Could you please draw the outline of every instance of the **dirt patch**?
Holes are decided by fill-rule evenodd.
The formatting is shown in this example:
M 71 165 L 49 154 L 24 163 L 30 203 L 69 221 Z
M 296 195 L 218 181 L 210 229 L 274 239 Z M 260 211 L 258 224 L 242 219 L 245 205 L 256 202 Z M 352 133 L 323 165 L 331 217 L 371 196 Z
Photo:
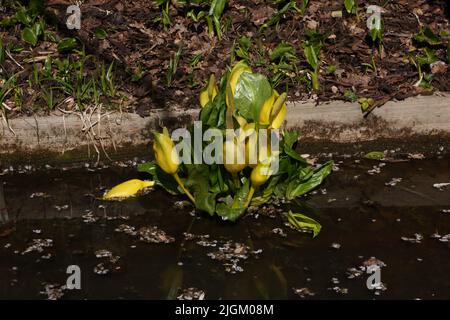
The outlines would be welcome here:
M 303 100 L 312 96 L 321 101 L 359 97 L 373 97 L 376 106 L 393 99 L 404 99 L 413 95 L 430 93 L 434 90 L 450 91 L 448 64 L 446 49 L 449 37 L 448 3 L 444 1 L 387 1 L 375 0 L 370 3 L 383 6 L 384 29 L 382 42 L 384 50 L 382 55 L 369 38 L 366 26 L 366 4 L 361 4 L 357 15 L 347 13 L 341 1 L 310 1 L 304 10 L 289 9 L 283 14 L 279 14 L 290 1 L 278 1 L 278 5 L 258 0 L 245 1 L 229 0 L 220 19 L 221 39 L 209 32 L 205 18 L 193 19 L 209 9 L 209 4 L 202 4 L 169 2 L 167 13 L 170 23 L 162 23 L 164 8 L 158 7 L 154 1 L 116 1 L 84 1 L 81 7 L 82 27 L 79 31 L 68 30 L 65 24 L 68 1 L 53 0 L 45 2 L 46 30 L 54 34 L 59 40 L 52 41 L 50 37 L 42 39 L 34 46 L 24 43 L 21 36 L 23 26 L 5 29 L 0 35 L 15 61 L 7 57 L 2 66 L 7 75 L 18 74 L 17 85 L 21 92 L 8 95 L 6 101 L 9 117 L 25 112 L 29 114 L 44 107 L 49 95 L 43 96 L 41 90 L 59 86 L 58 69 L 53 65 L 50 76 L 37 85 L 32 81 L 34 70 L 45 70 L 45 60 L 49 55 L 55 60 L 70 59 L 75 62 L 87 60 L 83 73 L 98 82 L 99 66 L 114 63 L 114 78 L 117 94 L 104 93 L 98 100 L 103 103 L 148 116 L 153 109 L 170 109 L 174 103 L 188 109 L 198 106 L 197 97 L 201 88 L 212 72 L 219 78 L 227 66 L 244 57 L 256 71 L 267 74 L 279 91 L 289 87 L 290 100 Z M 424 72 L 434 77 L 430 81 L 431 89 L 414 86 L 418 79 L 418 72 L 411 59 L 423 53 L 424 45 L 413 39 L 425 26 L 441 36 L 441 43 L 430 48 L 443 64 L 434 75 L 428 65 L 424 67 Z M 312 93 L 306 71 L 309 67 L 304 55 L 303 45 L 308 36 L 308 29 L 316 29 L 323 37 L 323 47 L 320 54 L 319 90 Z M 86 59 L 77 52 L 62 53 L 57 50 L 60 39 L 74 37 L 94 59 Z M 64 102 L 68 94 L 54 89 L 55 101 L 53 108 L 63 102 L 62 107 L 67 108 L 70 103 Z M 16 11 L 7 0 L 4 9 L 0 11 L 0 19 L 9 17 Z M 287 44 L 289 54 L 277 59 L 275 52 L 280 44 Z M 179 61 L 174 71 L 170 73 L 171 63 L 180 49 Z M 264 29 L 264 24 L 278 17 L 277 22 Z M 291 1 L 302 9 L 302 1 Z M 81 102 L 88 103 L 91 98 L 81 97 Z M 33 58 L 37 58 L 36 63 L 29 63 Z M 336 12 L 342 13 L 342 17 L 336 17 Z M 24 97 L 19 104 L 18 96 Z

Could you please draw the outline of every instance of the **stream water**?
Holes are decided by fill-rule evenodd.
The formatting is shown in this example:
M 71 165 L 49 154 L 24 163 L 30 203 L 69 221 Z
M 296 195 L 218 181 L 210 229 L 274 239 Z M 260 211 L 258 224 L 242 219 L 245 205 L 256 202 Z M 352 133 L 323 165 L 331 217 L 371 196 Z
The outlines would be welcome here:
M 394 299 L 450 299 L 450 188 L 435 188 L 433 184 L 450 182 L 450 163 L 449 158 L 381 164 L 375 161 L 348 159 L 338 160 L 336 169 L 320 189 L 300 200 L 277 207 L 266 206 L 250 214 L 233 224 L 199 213 L 158 189 L 136 198 L 121 202 L 104 202 L 97 199 L 105 190 L 127 179 L 139 176 L 133 168 L 110 168 L 62 170 L 53 169 L 37 172 L 17 172 L 0 176 L 0 298 L 127 299 L 160 299 L 199 296 L 208 299 L 302 299 Z M 316 238 L 289 228 L 282 213 L 290 209 L 312 217 L 322 223 L 322 231 Z M 81 272 L 81 289 L 66 290 L 67 267 L 77 265 Z M 369 276 L 364 267 L 373 264 L 381 266 L 379 275 L 382 283 L 376 290 L 369 290 L 365 282 Z

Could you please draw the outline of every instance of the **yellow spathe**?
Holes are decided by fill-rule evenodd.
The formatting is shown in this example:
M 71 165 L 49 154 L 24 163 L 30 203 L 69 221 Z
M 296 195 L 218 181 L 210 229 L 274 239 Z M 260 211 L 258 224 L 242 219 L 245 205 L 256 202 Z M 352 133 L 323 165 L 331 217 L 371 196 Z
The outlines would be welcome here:
M 155 182 L 153 181 L 144 181 L 137 179 L 133 179 L 122 183 L 114 187 L 105 194 L 103 198 L 106 200 L 117 199 L 117 198 L 121 199 L 130 197 L 135 195 L 141 190 L 145 188 L 154 186 Z

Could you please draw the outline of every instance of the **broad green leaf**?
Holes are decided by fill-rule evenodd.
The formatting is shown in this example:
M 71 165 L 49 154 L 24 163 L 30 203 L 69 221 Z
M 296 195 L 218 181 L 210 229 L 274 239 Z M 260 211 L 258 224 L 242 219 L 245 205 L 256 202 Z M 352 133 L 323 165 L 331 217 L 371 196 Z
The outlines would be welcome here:
M 39 37 L 39 36 L 43 35 L 45 27 L 44 22 L 42 21 L 38 21 L 40 22 L 36 22 L 33 26 L 33 30 L 37 37 L 38 39 Z
M 282 176 L 283 175 L 279 175 L 271 177 L 265 188 L 259 194 L 259 195 L 254 196 L 251 202 L 252 207 L 253 206 L 258 206 L 268 202 L 271 198 L 274 192 L 275 188 L 279 183 Z
M 428 48 L 424 48 L 423 51 L 424 55 L 421 55 L 417 56 L 417 60 L 420 65 L 429 65 L 437 61 L 438 61 L 438 57 L 436 55 L 436 51 Z
M 77 42 L 75 38 L 64 38 L 66 39 L 62 39 L 58 45 L 58 51 L 61 53 L 69 52 L 73 50 L 77 46 Z
M 138 172 L 143 172 L 148 173 L 152 175 L 155 175 L 156 168 L 157 166 L 155 162 L 154 161 L 150 161 L 142 164 L 138 164 L 137 168 Z
M 105 29 L 101 28 L 97 28 L 95 31 L 95 35 L 97 39 L 103 40 L 103 39 L 107 38 L 108 35 Z
M 232 208 L 227 205 L 223 203 L 219 203 L 216 207 L 216 213 L 220 216 L 225 220 L 231 221 L 233 222 L 235 221 L 246 212 L 246 208 L 242 207 L 243 208 Z
M 305 164 L 307 163 L 305 159 L 301 157 L 301 155 L 297 153 L 294 149 L 294 144 L 298 141 L 299 133 L 296 131 L 288 132 L 290 131 L 285 130 L 283 134 L 283 139 L 284 143 L 283 148 L 285 153 L 290 157 L 300 162 Z
M 365 155 L 364 154 L 364 158 L 374 160 L 380 160 L 384 158 L 385 156 L 384 152 L 380 151 L 373 151 L 371 152 L 370 152 Z
M 379 29 L 375 28 L 374 28 L 370 30 L 370 33 L 372 41 L 375 42 L 378 40 L 381 41 L 382 36 Z
M 158 185 L 162 187 L 171 194 L 176 195 L 181 194 L 178 188 L 178 185 L 173 177 L 169 175 L 159 168 L 159 167 L 155 162 L 151 161 L 143 164 L 138 164 L 138 172 L 144 172 L 152 175 L 154 181 Z
M 260 111 L 264 103 L 272 94 L 272 89 L 270 84 L 266 77 L 263 75 L 255 73 L 249 73 L 245 72 L 240 77 L 238 82 L 237 82 L 235 94 L 235 101 L 236 111 L 250 122 L 251 121 L 258 121 Z
M 315 49 L 313 45 L 308 44 L 304 46 L 304 55 L 309 65 L 311 66 L 313 70 L 317 70 L 318 66 L 319 66 L 317 54 Z
M 284 130 L 283 133 L 283 141 L 285 146 L 292 149 L 294 144 L 297 142 L 300 135 L 301 134 L 297 131 L 292 131 Z
M 425 43 L 431 45 L 438 45 L 442 43 L 441 39 L 440 39 L 439 35 L 434 34 L 434 32 L 428 27 L 426 27 L 421 29 L 419 33 L 414 37 L 415 40 L 420 43 Z
M 320 232 L 322 227 L 320 223 L 315 220 L 300 213 L 294 213 L 290 210 L 288 213 L 288 220 L 291 225 L 298 230 L 302 230 L 306 229 L 312 231 L 313 233 L 313 238 L 317 236 Z
M 226 202 L 228 203 L 217 203 L 216 210 L 217 214 L 226 220 L 233 221 L 237 220 L 242 214 L 244 214 L 247 208 L 244 206 L 249 192 L 250 186 L 250 182 L 247 178 L 242 186 L 239 190 L 238 190 L 233 199 L 232 203 Z
M 326 177 L 332 172 L 333 165 L 333 161 L 329 161 L 321 166 L 315 169 L 313 173 L 310 178 L 305 181 L 299 179 L 297 185 L 287 189 L 286 192 L 286 198 L 291 199 L 305 194 L 312 190 L 321 184 Z
M 37 44 L 38 38 L 35 32 L 32 28 L 28 27 L 26 27 L 22 32 L 22 40 L 34 46 Z
M 224 10 L 225 6 L 227 2 L 226 0 L 212 0 L 210 8 L 209 15 L 214 17 L 218 19 L 220 18 Z
M 270 60 L 273 61 L 278 61 L 284 58 L 290 60 L 297 60 L 296 52 L 295 51 L 294 47 L 290 44 L 283 41 L 279 44 L 278 44 L 276 48 L 271 52 L 270 56 Z
M 15 21 L 19 22 L 23 25 L 26 26 L 30 26 L 34 20 L 32 16 L 28 14 L 28 13 L 26 9 L 27 8 L 21 7 L 14 17 L 13 16 L 12 22 L 15 23 Z
M 355 0 L 346 0 L 344 1 L 345 7 L 347 12 L 350 13 L 356 14 L 356 5 Z
M 208 212 L 211 216 L 213 216 L 216 210 L 216 198 L 217 194 L 204 191 L 200 192 L 198 192 L 194 194 L 195 200 L 195 204 L 196 208 L 202 211 Z
M 195 204 L 197 209 L 208 212 L 210 215 L 214 215 L 216 202 L 215 199 L 218 193 L 211 193 L 210 190 L 211 189 L 210 182 L 210 166 L 203 164 L 196 165 L 186 165 L 188 178 L 184 182 L 186 188 L 187 188 L 193 193 L 195 200 Z

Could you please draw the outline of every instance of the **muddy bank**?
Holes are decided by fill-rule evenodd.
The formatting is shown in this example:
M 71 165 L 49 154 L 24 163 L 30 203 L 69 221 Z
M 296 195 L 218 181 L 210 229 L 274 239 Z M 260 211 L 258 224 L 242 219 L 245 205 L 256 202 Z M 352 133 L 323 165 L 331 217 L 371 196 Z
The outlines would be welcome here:
M 343 152 L 371 151 L 371 149 L 385 150 L 390 146 L 403 152 L 421 152 L 426 154 L 447 153 L 450 145 L 450 96 L 428 96 L 410 98 L 400 102 L 389 102 L 382 108 L 376 109 L 367 118 L 363 118 L 358 104 L 346 103 L 338 101 L 316 105 L 312 101 L 289 103 L 286 119 L 286 128 L 300 130 L 305 148 L 302 152 Z M 12 132 L 3 122 L 0 126 L 0 163 L 23 163 L 40 160 L 56 162 L 112 160 L 119 160 L 148 154 L 152 130 L 160 130 L 162 125 L 173 129 L 184 126 L 197 118 L 199 109 L 184 110 L 175 107 L 171 109 L 162 109 L 154 111 L 150 116 L 144 117 L 134 114 L 117 112 L 101 113 L 97 110 L 83 114 L 55 114 L 44 117 L 20 117 L 9 121 Z

